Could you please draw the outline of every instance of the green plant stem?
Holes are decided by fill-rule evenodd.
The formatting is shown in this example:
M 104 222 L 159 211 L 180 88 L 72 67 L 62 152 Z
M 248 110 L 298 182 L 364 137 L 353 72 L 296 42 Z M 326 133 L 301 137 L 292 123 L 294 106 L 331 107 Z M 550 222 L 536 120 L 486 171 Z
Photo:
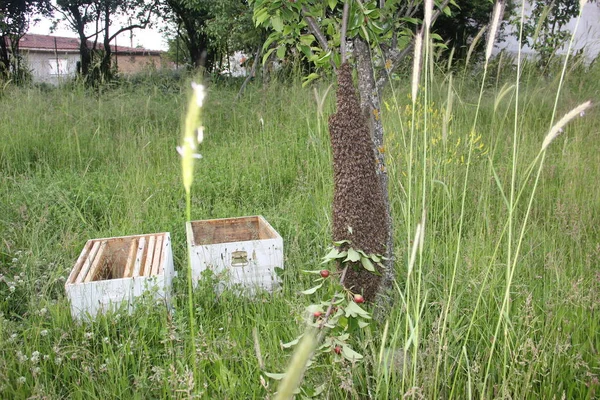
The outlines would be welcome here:
M 187 271 L 188 293 L 188 303 L 190 340 L 191 356 L 192 366 L 195 382 L 196 382 L 199 377 L 197 369 L 196 344 L 196 325 L 194 309 L 192 266 L 191 259 L 192 255 L 190 242 L 188 243 L 187 260 L 188 266 Z M 190 189 L 186 187 L 186 221 L 191 223 L 191 196 Z

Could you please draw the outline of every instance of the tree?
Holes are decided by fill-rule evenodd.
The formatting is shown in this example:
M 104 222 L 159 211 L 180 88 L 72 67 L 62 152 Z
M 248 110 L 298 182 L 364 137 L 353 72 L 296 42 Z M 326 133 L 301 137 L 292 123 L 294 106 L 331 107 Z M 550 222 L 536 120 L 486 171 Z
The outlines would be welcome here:
M 443 38 L 449 47 L 453 47 L 455 50 L 454 56 L 459 59 L 464 58 L 471 42 L 481 29 L 488 23 L 493 10 L 494 4 L 494 0 L 467 0 L 465 1 L 460 1 L 458 7 L 453 8 L 450 15 L 441 15 L 436 22 L 434 31 Z M 504 16 L 512 15 L 515 5 L 513 0 L 508 0 L 505 4 Z M 474 51 L 482 51 L 484 47 L 484 41 L 480 41 L 481 45 Z M 503 37 L 498 37 L 496 41 L 501 41 Z M 502 32 L 502 28 L 498 31 Z
M 173 18 L 177 27 L 180 40 L 185 45 L 189 58 L 189 62 L 193 68 L 197 68 L 203 65 L 203 57 L 206 59 L 205 67 L 211 71 L 214 58 L 214 48 L 209 46 L 209 38 L 206 29 L 207 21 L 212 18 L 211 7 L 212 2 L 205 0 L 196 0 L 192 2 L 185 0 L 164 0 L 170 14 L 168 18 Z
M 319 68 L 337 68 L 345 57 L 346 41 L 352 42 L 352 52 L 356 65 L 361 113 L 369 129 L 371 141 L 371 149 L 377 161 L 367 168 L 375 167 L 384 203 L 385 222 L 377 228 L 383 232 L 385 254 L 387 259 L 383 273 L 383 286 L 388 286 L 394 275 L 392 258 L 393 240 L 387 176 L 384 155 L 384 131 L 380 115 L 381 94 L 391 75 L 410 52 L 420 21 L 415 17 L 420 11 L 421 1 L 380 0 L 376 1 L 328 0 L 327 2 L 307 0 L 253 0 L 255 24 L 271 28 L 272 32 L 264 45 L 267 49 L 266 58 L 275 51 L 279 58 L 284 58 L 288 47 L 293 47 Z M 439 3 L 432 19 L 436 19 L 442 11 L 449 13 L 447 6 L 450 1 L 446 0 Z M 347 239 L 352 242 L 355 227 L 349 226 L 341 230 L 334 227 L 340 236 L 345 229 Z M 353 284 L 359 291 L 372 285 L 366 281 L 361 284 L 359 277 Z M 308 77 L 307 82 L 317 77 L 315 72 Z M 348 153 L 345 157 L 354 157 L 353 153 Z M 332 146 L 336 146 L 332 135 Z M 338 75 L 338 80 L 345 80 Z
M 103 52 L 100 64 L 100 75 L 104 78 L 110 78 L 112 71 L 112 51 L 110 43 L 120 34 L 135 29 L 144 29 L 150 24 L 151 18 L 158 8 L 158 1 L 149 0 L 104 0 L 100 2 L 99 18 L 103 23 Z M 112 22 L 115 18 L 128 16 L 129 24 L 118 29 L 111 34 L 111 28 Z
M 564 29 L 565 25 L 579 14 L 580 0 L 555 0 L 550 2 L 541 0 L 534 0 L 532 6 L 531 15 L 524 24 L 523 31 L 522 43 L 527 44 L 539 54 L 539 66 L 545 66 L 555 52 L 563 47 L 569 40 L 571 33 Z
M 19 51 L 19 41 L 27 32 L 32 15 L 39 13 L 48 15 L 50 9 L 48 0 L 0 0 L 0 79 L 13 79 L 19 82 L 23 76 L 24 70 Z
M 184 61 L 193 68 L 204 67 L 209 71 L 213 71 L 213 67 L 224 69 L 224 62 L 234 51 L 254 52 L 255 48 L 264 41 L 263 30 L 253 25 L 251 9 L 245 1 L 237 0 L 224 0 L 217 2 L 205 0 L 164 0 L 167 12 L 165 18 L 168 22 L 174 20 L 175 26 L 170 27 L 176 38 L 171 42 L 175 48 L 169 52 L 189 57 Z M 185 50 L 176 47 L 181 44 L 185 45 Z
M 157 9 L 157 1 L 150 0 L 57 0 L 56 10 L 74 31 L 78 34 L 80 42 L 80 59 L 79 74 L 85 78 L 88 83 L 93 83 L 100 79 L 111 78 L 111 57 L 112 51 L 110 43 L 118 34 L 135 29 L 144 28 L 150 23 L 150 17 Z M 123 27 L 111 34 L 111 28 L 113 22 L 117 17 L 131 16 L 129 25 Z M 97 44 L 101 33 L 103 50 L 99 51 Z M 98 59 L 98 65 L 92 69 L 94 59 Z M 91 34 L 86 33 L 92 25 Z

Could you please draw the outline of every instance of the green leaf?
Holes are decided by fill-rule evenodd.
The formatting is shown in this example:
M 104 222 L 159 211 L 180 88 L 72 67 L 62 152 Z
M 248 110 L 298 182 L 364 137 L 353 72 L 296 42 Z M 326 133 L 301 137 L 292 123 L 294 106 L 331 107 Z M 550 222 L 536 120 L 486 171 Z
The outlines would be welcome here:
M 267 9 L 265 8 L 266 9 L 261 9 L 261 10 L 254 14 L 255 24 L 257 26 L 264 24 L 264 23 L 268 18 L 269 20 L 269 14 Z
M 363 356 L 350 348 L 349 346 L 343 344 L 342 349 L 342 356 L 349 361 L 354 362 L 359 361 L 363 359 Z
M 276 48 L 271 48 L 265 53 L 262 60 L 262 64 L 264 65 L 269 57 L 273 52 L 275 49 Z
M 376 270 L 370 259 L 366 257 L 361 257 L 360 262 L 361 260 L 361 263 L 366 270 L 370 272 L 376 272 Z
M 347 257 L 344 261 L 345 262 L 351 261 L 352 262 L 358 262 L 361 258 L 360 254 L 355 250 L 353 248 L 349 248 L 347 252 L 348 252 L 348 256 Z
M 328 0 L 328 4 L 331 10 L 334 10 L 337 4 L 337 0 Z
M 381 262 L 381 258 L 378 255 L 374 254 L 370 254 L 370 256 L 369 257 L 374 261 L 372 262 L 379 263 Z
M 309 289 L 300 292 L 303 294 L 307 295 L 314 294 L 318 289 L 322 287 L 323 283 L 322 283 L 318 285 Z
M 282 32 L 283 30 L 283 22 L 280 16 L 278 14 L 271 17 L 271 23 L 273 27 L 274 30 L 278 32 Z
M 332 242 L 337 246 L 340 246 L 344 244 L 348 244 L 352 243 L 348 240 L 342 240 L 340 241 L 336 241 Z
M 287 343 L 281 343 L 281 347 L 284 348 L 290 348 L 294 346 L 299 343 L 300 339 L 304 336 L 302 335 L 300 335 L 300 336 L 293 340 Z
M 304 79 L 304 83 L 303 81 L 302 87 L 304 87 L 314 80 L 318 78 L 320 76 L 316 73 L 311 73 L 305 78 Z
M 307 34 L 309 35 L 302 35 L 300 38 L 300 43 L 304 45 L 309 46 L 315 41 L 315 37 L 311 34 Z
M 284 378 L 285 376 L 285 374 L 281 373 L 274 373 L 264 372 L 265 375 L 270 378 L 276 380 L 280 380 Z
M 360 320 L 359 319 L 358 324 L 361 329 L 369 325 L 370 324 L 364 321 Z
M 336 259 L 339 257 L 339 250 L 335 248 L 332 248 L 330 252 L 325 256 L 323 258 L 327 260 Z
M 285 56 L 286 51 L 286 47 L 284 46 L 279 46 L 277 49 L 277 57 L 281 60 L 283 60 Z
M 354 302 L 349 302 L 348 306 L 345 309 L 345 316 L 348 317 L 355 317 L 359 316 L 366 319 L 371 319 L 370 315 L 366 310 L 362 309 L 359 305 Z
M 299 49 L 307 58 L 312 56 L 312 54 L 310 50 L 310 48 L 311 47 L 299 44 L 297 46 Z

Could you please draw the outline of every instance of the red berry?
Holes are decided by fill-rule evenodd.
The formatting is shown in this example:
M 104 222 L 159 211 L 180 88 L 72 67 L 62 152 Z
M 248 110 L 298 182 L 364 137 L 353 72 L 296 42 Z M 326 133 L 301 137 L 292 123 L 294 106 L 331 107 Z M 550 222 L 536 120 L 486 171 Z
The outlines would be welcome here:
M 321 311 L 315 311 L 313 314 L 314 317 L 317 318 L 321 317 L 322 313 Z
M 341 346 L 337 346 L 333 349 L 336 354 L 340 354 L 342 350 Z
M 320 273 L 321 277 L 326 278 L 330 275 L 330 272 L 327 270 L 321 270 Z
M 354 297 L 354 301 L 359 304 L 364 303 L 364 301 L 365 301 L 363 296 L 359 294 L 355 294 Z

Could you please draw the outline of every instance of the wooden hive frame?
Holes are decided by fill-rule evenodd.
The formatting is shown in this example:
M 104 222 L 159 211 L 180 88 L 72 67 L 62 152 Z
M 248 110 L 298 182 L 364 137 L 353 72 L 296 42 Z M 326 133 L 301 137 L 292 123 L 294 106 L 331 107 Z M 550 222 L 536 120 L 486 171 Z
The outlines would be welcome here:
M 164 294 L 169 291 L 173 270 L 172 251 L 170 245 L 170 236 L 168 232 L 160 233 L 88 240 L 75 264 L 65 284 L 66 291 L 71 300 L 72 312 L 74 317 L 78 318 L 87 313 L 93 316 L 99 311 L 127 300 L 131 304 L 132 297 L 137 297 L 145 288 L 140 286 L 158 286 L 159 291 Z

